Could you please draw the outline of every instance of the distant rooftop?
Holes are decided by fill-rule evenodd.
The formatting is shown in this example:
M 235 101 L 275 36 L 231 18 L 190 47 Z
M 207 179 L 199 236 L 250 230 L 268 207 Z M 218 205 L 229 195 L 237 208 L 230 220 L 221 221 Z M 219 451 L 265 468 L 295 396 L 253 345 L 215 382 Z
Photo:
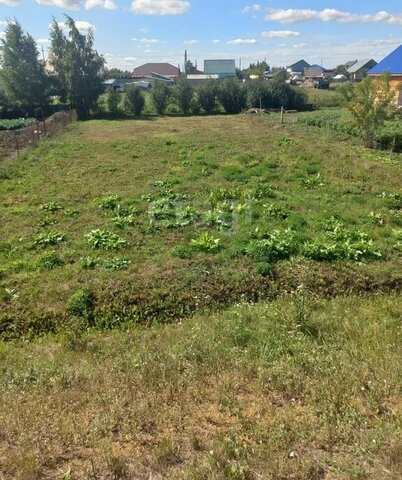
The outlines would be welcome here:
M 351 66 L 348 70 L 349 71 L 347 72 L 352 74 L 357 72 L 362 68 L 366 67 L 369 63 L 373 61 L 374 60 L 367 58 L 369 59 L 365 59 L 358 61 Z

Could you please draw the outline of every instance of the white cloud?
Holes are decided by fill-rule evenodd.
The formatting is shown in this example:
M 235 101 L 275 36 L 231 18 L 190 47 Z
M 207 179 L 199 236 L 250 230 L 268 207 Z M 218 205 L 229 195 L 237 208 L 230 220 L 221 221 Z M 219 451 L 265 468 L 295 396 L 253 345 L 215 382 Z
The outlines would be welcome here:
M 190 7 L 190 2 L 185 0 L 133 0 L 131 5 L 131 9 L 134 13 L 138 14 L 149 15 L 178 15 L 186 13 Z
M 40 38 L 36 40 L 36 43 L 44 44 L 46 43 L 50 43 L 50 40 L 46 38 Z
M 252 4 L 254 5 L 249 5 L 243 8 L 242 13 L 246 13 L 257 12 L 261 10 L 261 5 L 259 4 Z
M 144 27 L 141 28 L 137 30 L 139 31 L 139 32 L 144 34 L 148 32 L 148 29 Z
M 280 31 L 268 31 L 262 32 L 262 37 L 265 38 L 283 38 L 296 37 L 300 36 L 300 32 L 293 31 L 287 30 L 282 30 Z
M 19 0 L 0 0 L 0 6 L 1 4 L 5 5 L 10 6 L 12 7 L 17 6 L 22 2 Z
M 215 39 L 211 42 L 214 44 L 218 44 L 222 41 L 218 39 Z
M 151 39 L 143 38 L 138 41 L 143 44 L 148 44 L 148 45 L 152 44 L 156 44 L 160 43 L 160 40 L 156 39 Z
M 126 57 L 122 60 L 124 60 L 124 62 L 129 63 L 135 63 L 138 59 L 135 57 Z
M 254 39 L 245 39 L 237 38 L 239 39 L 234 39 L 227 42 L 228 44 L 233 45 L 253 45 L 257 43 L 258 42 Z
M 194 45 L 199 43 L 199 40 L 193 39 L 191 40 L 187 40 L 182 43 L 185 45 Z
M 356 23 L 381 23 L 398 25 L 402 25 L 402 13 L 398 13 L 392 14 L 385 11 L 381 11 L 373 14 L 357 14 L 341 11 L 334 9 L 325 9 L 320 11 L 309 9 L 268 9 L 265 19 L 269 21 L 276 21 L 285 24 L 305 22 L 317 20 L 325 22 Z
M 114 0 L 86 0 L 85 3 L 85 9 L 90 10 L 88 9 L 96 8 L 100 8 L 108 10 L 116 10 L 117 6 Z
M 293 48 L 298 49 L 304 48 L 308 46 L 307 45 L 306 43 L 297 43 L 299 44 L 295 44 L 294 43 Z
M 86 21 L 75 21 L 75 24 L 77 28 L 81 33 L 85 33 L 92 29 L 94 32 L 97 28 L 92 24 Z M 67 30 L 68 28 L 65 24 L 64 22 L 59 22 L 58 24 L 61 29 L 63 30 Z
M 73 10 L 77 10 L 79 8 L 80 4 L 80 0 L 36 0 L 36 1 L 39 5 L 43 5 L 54 6 L 65 9 Z
M 6 34 L 5 32 L 0 32 L 0 38 L 4 38 Z

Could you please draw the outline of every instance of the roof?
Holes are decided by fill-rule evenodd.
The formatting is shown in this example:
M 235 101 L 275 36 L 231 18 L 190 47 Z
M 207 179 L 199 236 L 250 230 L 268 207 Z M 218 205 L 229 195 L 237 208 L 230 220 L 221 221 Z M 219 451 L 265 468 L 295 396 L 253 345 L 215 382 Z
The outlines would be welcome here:
M 352 73 L 357 73 L 360 69 L 365 68 L 369 68 L 371 67 L 370 63 L 371 64 L 375 65 L 377 63 L 372 59 L 364 59 L 359 61 L 358 61 L 347 70 L 348 72 L 349 73 L 354 74 Z
M 303 72 L 305 68 L 309 68 L 311 66 L 303 59 L 287 67 L 292 71 L 297 72 Z
M 179 68 L 168 63 L 147 63 L 134 69 L 133 74 L 134 77 L 141 77 L 150 76 L 154 73 L 165 76 L 172 77 L 178 77 L 180 73 Z
M 383 73 L 388 73 L 392 75 L 402 75 L 402 44 L 400 46 L 369 71 L 369 75 L 379 75 Z
M 235 76 L 236 74 L 235 59 L 215 59 L 211 60 L 204 60 L 204 74 L 220 74 L 231 75 Z
M 308 67 L 304 69 L 304 76 L 308 78 L 322 77 L 323 75 L 324 69 L 320 66 L 311 66 L 313 67 Z
M 346 69 L 352 68 L 351 67 L 355 64 L 356 64 L 358 60 L 356 59 L 357 60 L 352 60 L 345 63 L 344 65 Z
M 204 74 L 200 73 L 202 74 L 188 74 L 187 77 L 188 80 L 201 80 L 214 79 L 218 79 L 220 75 L 216 74 Z

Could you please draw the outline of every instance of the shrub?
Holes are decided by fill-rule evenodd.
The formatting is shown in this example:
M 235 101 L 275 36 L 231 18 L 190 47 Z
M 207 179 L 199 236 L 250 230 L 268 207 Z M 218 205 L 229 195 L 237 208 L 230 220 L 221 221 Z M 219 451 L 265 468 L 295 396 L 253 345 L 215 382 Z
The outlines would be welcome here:
M 244 91 L 241 84 L 236 80 L 230 78 L 226 78 L 222 83 L 218 91 L 218 97 L 219 101 L 225 110 L 229 114 L 236 114 L 240 113 L 246 102 L 246 97 Z
M 191 240 L 191 245 L 194 249 L 205 252 L 215 252 L 220 249 L 220 239 L 215 238 L 207 232 L 202 233 L 204 234 L 199 235 L 196 239 Z
M 215 80 L 208 80 L 199 86 L 197 91 L 198 95 L 198 99 L 201 107 L 208 115 L 213 112 L 216 106 L 216 99 L 218 90 L 217 85 Z
M 99 229 L 95 229 L 85 235 L 88 243 L 91 247 L 95 249 L 114 250 L 118 250 L 122 248 L 127 246 L 127 241 L 121 238 L 117 235 L 111 232 L 104 230 Z
M 175 102 L 177 105 L 185 115 L 189 114 L 191 107 L 191 103 L 193 96 L 193 88 L 188 80 L 184 77 L 180 77 L 173 88 L 173 95 Z
M 292 254 L 297 253 L 298 249 L 292 232 L 289 229 L 282 232 L 275 230 L 264 239 L 256 240 L 252 240 L 247 246 L 245 250 L 246 254 L 250 256 L 258 262 L 263 262 L 270 263 L 289 258 Z
M 198 98 L 194 97 L 193 97 L 191 101 L 190 109 L 192 114 L 195 115 L 199 115 L 201 110 L 201 106 L 199 101 Z
M 52 252 L 46 253 L 39 258 L 36 265 L 40 269 L 51 270 L 55 268 L 63 265 L 64 263 L 60 256 L 55 252 L 54 251 Z
M 137 116 L 141 115 L 145 105 L 145 99 L 142 91 L 140 88 L 133 85 L 129 85 L 124 93 L 124 108 L 127 113 L 132 115 Z
M 102 260 L 98 257 L 89 256 L 82 258 L 81 257 L 80 264 L 82 269 L 88 270 L 93 269 L 100 265 L 101 261 Z
M 118 208 L 119 206 L 120 197 L 116 195 L 111 195 L 109 196 L 95 199 L 94 201 L 99 207 L 100 208 L 107 210 L 114 210 Z
M 106 269 L 115 271 L 119 270 L 126 269 L 130 266 L 131 262 L 129 259 L 125 258 L 120 258 L 117 257 L 106 260 L 105 259 L 104 266 Z
M 190 247 L 189 247 L 185 245 L 176 245 L 176 246 L 172 248 L 171 252 L 172 256 L 177 257 L 183 259 L 188 259 L 192 257 L 193 253 Z
M 49 231 L 49 232 L 42 234 L 40 234 L 34 242 L 35 247 L 36 246 L 40 246 L 44 247 L 52 245 L 56 245 L 61 242 L 65 240 L 65 236 L 62 233 L 54 231 Z
M 165 111 L 169 102 L 170 96 L 170 89 L 166 83 L 162 81 L 156 81 L 154 85 L 151 90 L 151 98 L 157 113 L 162 115 Z
M 248 82 L 247 87 L 247 105 L 251 108 L 271 108 L 272 104 L 272 98 L 270 90 L 267 82 L 262 80 L 252 81 Z
M 94 295 L 88 288 L 83 288 L 78 290 L 73 294 L 70 297 L 67 302 L 67 310 L 70 314 L 88 321 L 93 319 L 93 314 L 95 303 L 95 299 Z
M 258 273 L 264 277 L 272 277 L 274 273 L 273 265 L 267 262 L 260 262 L 256 264 L 256 269 Z
M 112 88 L 108 90 L 107 94 L 106 101 L 108 112 L 114 115 L 118 113 L 119 109 L 120 98 L 120 94 L 116 89 Z

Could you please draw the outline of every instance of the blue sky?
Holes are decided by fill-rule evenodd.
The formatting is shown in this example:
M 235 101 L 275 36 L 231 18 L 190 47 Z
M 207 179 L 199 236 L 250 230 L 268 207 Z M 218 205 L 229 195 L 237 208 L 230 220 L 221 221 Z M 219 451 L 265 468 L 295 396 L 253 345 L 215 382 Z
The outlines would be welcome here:
M 343 0 L 322 1 L 318 0 L 267 0 L 263 1 L 231 0 L 0 0 L 0 38 L 6 19 L 16 18 L 37 41 L 40 48 L 48 49 L 48 28 L 53 16 L 61 22 L 65 13 L 73 17 L 84 31 L 91 26 L 95 32 L 96 49 L 107 59 L 107 66 L 129 69 L 146 62 L 167 61 L 175 65 L 183 63 L 184 49 L 188 50 L 190 58 L 201 67 L 205 58 L 235 58 L 238 65 L 241 59 L 243 66 L 253 61 L 266 59 L 271 66 L 286 66 L 303 57 L 310 63 L 321 63 L 327 67 L 333 67 L 348 60 L 372 57 L 379 60 L 402 43 L 402 0 L 362 1 L 354 2 Z

